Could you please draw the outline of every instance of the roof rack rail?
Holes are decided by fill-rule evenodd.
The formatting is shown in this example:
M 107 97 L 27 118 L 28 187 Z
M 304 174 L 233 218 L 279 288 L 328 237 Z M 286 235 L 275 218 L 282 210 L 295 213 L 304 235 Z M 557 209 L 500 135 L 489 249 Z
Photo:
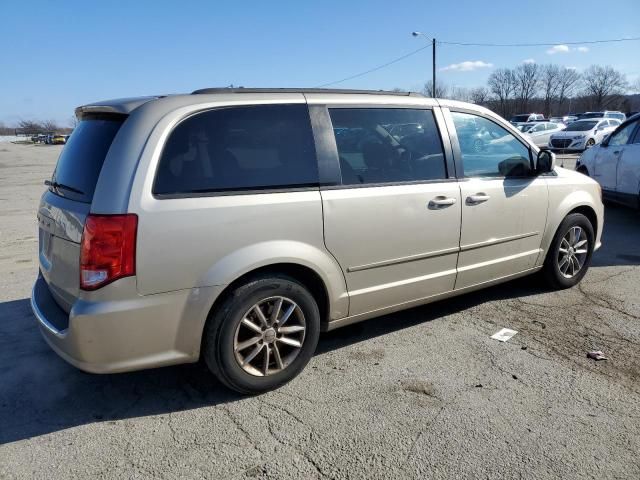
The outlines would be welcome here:
M 412 92 L 404 92 L 377 90 L 364 90 L 342 89 L 308 88 L 264 88 L 222 87 L 216 88 L 206 88 L 193 91 L 192 94 L 206 94 L 229 93 L 310 93 L 308 94 L 317 93 L 350 94 L 364 94 L 385 95 L 408 96 L 414 96 L 423 97 L 423 94 Z

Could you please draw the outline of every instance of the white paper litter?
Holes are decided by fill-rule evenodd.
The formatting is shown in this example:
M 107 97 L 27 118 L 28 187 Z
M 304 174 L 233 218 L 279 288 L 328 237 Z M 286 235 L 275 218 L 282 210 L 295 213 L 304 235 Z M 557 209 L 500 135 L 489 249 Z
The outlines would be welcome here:
M 493 339 L 495 339 L 502 342 L 505 342 L 511 338 L 516 334 L 518 333 L 517 331 L 505 328 L 504 328 L 499 331 L 490 337 Z

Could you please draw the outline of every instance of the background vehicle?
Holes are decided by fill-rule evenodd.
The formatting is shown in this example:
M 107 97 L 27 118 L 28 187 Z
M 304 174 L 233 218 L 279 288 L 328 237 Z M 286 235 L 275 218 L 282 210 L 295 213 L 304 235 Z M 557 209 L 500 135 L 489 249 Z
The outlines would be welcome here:
M 66 137 L 63 135 L 58 134 L 52 136 L 51 141 L 52 144 L 55 145 L 65 144 L 66 142 Z
M 613 119 L 595 119 L 583 119 L 570 123 L 563 131 L 552 134 L 550 138 L 549 147 L 556 150 L 583 150 L 591 147 L 599 143 L 620 124 L 620 121 Z
M 630 118 L 621 125 L 606 139 L 600 144 L 582 154 L 576 165 L 576 170 L 592 177 L 601 185 L 604 198 L 629 205 L 640 209 L 640 113 Z
M 522 123 L 525 123 L 535 121 L 544 121 L 544 114 L 529 113 L 531 114 L 522 114 L 514 115 L 510 120 L 511 123 L 515 125 Z
M 552 134 L 562 131 L 566 128 L 565 124 L 552 122 L 540 122 L 538 123 L 530 123 L 524 124 L 524 128 L 521 129 L 524 135 L 530 138 L 537 147 L 547 147 L 549 144 L 550 138 Z
M 192 94 L 107 101 L 78 108 L 79 123 L 59 159 L 38 210 L 40 274 L 33 288 L 32 307 L 46 340 L 63 358 L 85 371 L 115 372 L 197 361 L 201 356 L 220 381 L 239 392 L 256 393 L 279 387 L 300 373 L 313 354 L 320 332 L 541 271 L 552 288 L 571 288 L 585 276 L 593 250 L 600 246 L 602 210 L 598 185 L 586 176 L 554 166 L 554 154 L 540 150 L 495 113 L 475 105 L 402 93 L 247 88 L 197 90 Z

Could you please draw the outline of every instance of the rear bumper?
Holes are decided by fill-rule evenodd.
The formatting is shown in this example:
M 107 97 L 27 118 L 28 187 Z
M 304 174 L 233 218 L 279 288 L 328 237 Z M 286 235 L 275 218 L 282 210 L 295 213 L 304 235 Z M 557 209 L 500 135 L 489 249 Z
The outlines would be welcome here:
M 199 288 L 155 295 L 137 296 L 132 299 L 89 301 L 78 299 L 68 315 L 55 302 L 44 279 L 40 275 L 32 290 L 31 302 L 32 310 L 38 321 L 42 335 L 54 351 L 65 360 L 79 369 L 93 373 L 114 373 L 196 361 L 199 357 L 202 330 L 209 310 L 219 287 Z M 133 277 L 121 281 L 136 282 Z

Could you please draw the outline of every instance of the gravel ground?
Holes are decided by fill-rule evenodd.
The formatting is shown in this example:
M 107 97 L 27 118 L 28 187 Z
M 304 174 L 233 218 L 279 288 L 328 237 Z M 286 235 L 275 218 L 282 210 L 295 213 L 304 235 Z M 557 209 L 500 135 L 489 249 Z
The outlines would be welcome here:
M 640 478 L 640 251 L 640 214 L 623 208 L 607 208 L 603 247 L 594 257 L 594 264 L 580 287 L 560 292 L 547 292 L 531 277 L 451 300 L 368 321 L 323 335 L 318 352 L 301 376 L 281 390 L 247 399 L 227 391 L 199 364 L 100 377 L 81 373 L 58 358 L 40 337 L 27 300 L 37 267 L 35 211 L 43 180 L 50 174 L 61 147 L 2 144 L 0 152 L 0 478 L 444 478 L 528 478 L 533 479 Z M 488 337 L 504 326 L 520 332 L 505 344 Z M 590 349 L 603 349 L 610 360 L 597 363 L 585 357 Z M 576 160 L 567 155 L 565 166 Z

